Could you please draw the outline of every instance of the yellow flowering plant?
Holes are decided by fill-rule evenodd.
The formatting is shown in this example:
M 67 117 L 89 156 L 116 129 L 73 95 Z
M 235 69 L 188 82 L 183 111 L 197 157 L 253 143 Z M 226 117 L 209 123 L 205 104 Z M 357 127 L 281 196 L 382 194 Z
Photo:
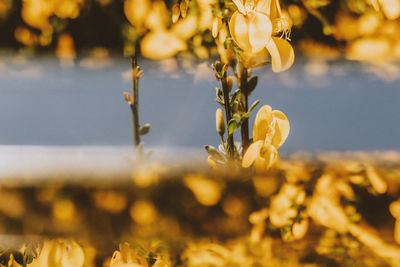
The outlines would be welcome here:
M 295 56 L 293 47 L 289 44 L 291 23 L 289 19 L 283 15 L 279 0 L 234 0 L 215 5 L 215 17 L 212 31 L 222 62 L 216 62 L 213 66 L 216 78 L 221 82 L 222 88 L 217 88 L 217 101 L 225 110 L 225 119 L 228 131 L 226 141 L 219 131 L 222 143 L 218 152 L 215 148 L 208 146 L 206 148 L 210 155 L 209 162 L 217 163 L 222 161 L 237 160 L 243 160 L 242 167 L 246 168 L 255 163 L 258 170 L 262 164 L 266 170 L 273 165 L 277 158 L 277 150 L 287 137 L 289 130 L 289 124 L 285 115 L 279 111 L 272 111 L 268 105 L 261 108 L 256 118 L 254 134 L 258 134 L 259 129 L 263 128 L 265 131 L 269 126 L 268 135 L 276 135 L 273 141 L 271 136 L 256 136 L 251 139 L 249 135 L 249 124 L 248 120 L 252 112 L 261 101 L 259 99 L 250 105 L 248 99 L 258 84 L 258 76 L 251 76 L 251 69 L 271 63 L 273 72 L 282 72 L 290 68 L 293 64 Z M 239 129 L 241 133 L 241 145 L 236 145 L 234 141 L 234 132 Z M 231 67 L 234 77 L 228 76 L 228 68 Z M 232 90 L 234 79 L 237 84 L 237 90 Z M 217 123 L 221 120 L 222 112 L 218 112 Z M 277 138 L 281 138 L 282 143 L 275 143 Z M 225 32 L 226 28 L 229 33 Z

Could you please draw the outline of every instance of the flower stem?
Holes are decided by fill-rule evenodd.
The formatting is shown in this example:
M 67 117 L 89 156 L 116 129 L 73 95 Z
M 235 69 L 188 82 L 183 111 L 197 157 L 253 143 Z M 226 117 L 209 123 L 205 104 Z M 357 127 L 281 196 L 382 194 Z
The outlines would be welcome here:
M 132 115 L 133 138 L 133 142 L 135 149 L 138 147 L 141 142 L 139 131 L 140 126 L 139 123 L 138 101 L 138 93 L 139 95 L 138 88 L 138 82 L 139 78 L 137 75 L 138 69 L 137 62 L 137 58 L 136 54 L 132 56 L 131 57 L 131 61 L 132 83 L 132 92 L 133 100 L 130 104 Z
M 240 88 L 242 104 L 242 110 L 245 114 L 248 110 L 248 93 L 247 86 L 248 76 L 248 72 L 247 68 L 243 67 L 241 72 L 240 75 Z M 248 143 L 250 142 L 249 137 L 249 123 L 247 118 L 245 119 L 244 119 L 242 124 L 241 127 L 242 149 L 243 156 L 250 144 Z
M 229 86 L 227 80 L 227 73 L 225 72 L 221 80 L 224 98 L 225 111 L 226 115 L 226 120 L 228 127 L 229 125 L 229 121 L 230 121 L 232 117 L 232 113 L 229 96 Z M 234 157 L 234 141 L 233 134 L 229 134 L 229 129 L 228 131 L 227 144 L 226 149 L 228 157 L 231 161 Z

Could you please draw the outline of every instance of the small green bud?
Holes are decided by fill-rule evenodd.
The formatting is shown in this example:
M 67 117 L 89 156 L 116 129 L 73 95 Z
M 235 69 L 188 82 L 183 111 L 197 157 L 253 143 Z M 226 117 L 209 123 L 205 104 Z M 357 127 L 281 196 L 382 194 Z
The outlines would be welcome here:
M 223 114 L 222 110 L 219 107 L 216 111 L 216 129 L 219 135 L 223 136 L 225 132 L 225 126 Z

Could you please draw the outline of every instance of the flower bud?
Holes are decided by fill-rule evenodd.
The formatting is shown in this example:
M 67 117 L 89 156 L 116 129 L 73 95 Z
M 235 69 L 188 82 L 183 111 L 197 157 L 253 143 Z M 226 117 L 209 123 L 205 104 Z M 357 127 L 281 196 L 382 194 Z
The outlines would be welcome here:
M 212 30 L 212 34 L 213 38 L 216 38 L 218 35 L 220 29 L 222 25 L 222 22 L 220 18 L 216 17 L 213 19 Z
M 136 78 L 139 79 L 143 74 L 144 73 L 143 70 L 138 69 L 137 73 L 136 74 Z
M 124 92 L 124 97 L 126 102 L 130 104 L 134 102 L 132 97 L 131 96 L 128 92 Z
M 180 16 L 181 12 L 179 5 L 180 4 L 175 4 L 172 8 L 172 22 L 175 23 L 177 22 Z
M 188 4 L 186 1 L 182 1 L 180 4 L 180 11 L 183 19 L 184 18 L 185 18 L 187 14 Z
M 233 80 L 232 76 L 228 76 L 227 79 L 228 91 L 230 92 L 232 90 L 233 86 Z
M 216 111 L 216 129 L 219 135 L 223 136 L 225 132 L 225 126 L 223 114 L 222 110 L 219 107 Z

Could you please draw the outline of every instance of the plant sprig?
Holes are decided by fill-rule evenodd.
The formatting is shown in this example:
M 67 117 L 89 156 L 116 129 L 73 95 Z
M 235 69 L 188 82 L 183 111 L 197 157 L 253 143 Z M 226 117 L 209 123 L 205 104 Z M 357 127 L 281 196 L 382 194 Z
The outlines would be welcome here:
M 243 89 L 246 90 L 246 96 L 249 96 L 255 88 L 257 84 L 258 78 L 257 76 L 246 78 L 245 86 L 238 83 L 238 89 L 232 92 L 233 84 L 233 78 L 227 75 L 229 65 L 221 63 L 220 61 L 216 61 L 212 66 L 216 79 L 221 82 L 222 88 L 218 87 L 216 89 L 216 101 L 225 111 L 225 119 L 228 131 L 226 141 L 224 137 L 225 131 L 222 132 L 218 130 L 218 117 L 218 111 L 217 114 L 217 130 L 221 138 L 221 145 L 219 151 L 215 148 L 211 146 L 206 146 L 206 149 L 212 159 L 219 163 L 239 159 L 241 158 L 242 146 L 240 143 L 234 143 L 234 134 L 239 128 L 243 129 L 243 125 L 247 124 L 247 128 L 243 131 L 247 132 L 247 139 L 248 137 L 248 119 L 255 108 L 260 102 L 260 100 L 255 101 L 248 109 L 248 103 L 244 104 Z M 242 136 L 242 142 L 246 142 L 247 146 L 250 141 L 249 139 L 243 141 L 243 134 Z
M 132 96 L 129 92 L 124 92 L 124 96 L 125 100 L 130 106 L 131 111 L 132 115 L 133 139 L 133 143 L 136 153 L 140 155 L 143 154 L 143 144 L 141 141 L 141 137 L 149 133 L 151 128 L 151 125 L 147 123 L 141 126 L 139 122 L 139 78 L 143 75 L 143 71 L 137 64 L 137 59 L 136 54 L 131 57 L 131 61 L 132 83 Z

